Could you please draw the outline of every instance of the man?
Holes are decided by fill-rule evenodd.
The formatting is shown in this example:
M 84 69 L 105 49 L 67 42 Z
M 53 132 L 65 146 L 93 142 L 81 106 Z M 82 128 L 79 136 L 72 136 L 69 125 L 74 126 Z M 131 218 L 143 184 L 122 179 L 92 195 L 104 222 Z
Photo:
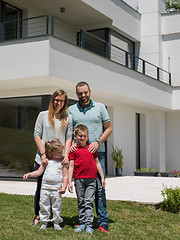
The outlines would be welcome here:
M 73 123 L 73 128 L 80 124 L 83 124 L 87 126 L 89 130 L 89 141 L 90 143 L 88 151 L 93 153 L 97 150 L 99 160 L 101 164 L 104 176 L 105 178 L 105 148 L 104 143 L 111 133 L 112 131 L 110 120 L 108 113 L 105 107 L 102 103 L 93 102 L 90 98 L 91 91 L 88 83 L 84 82 L 79 82 L 76 86 L 76 93 L 79 100 L 78 103 L 73 105 L 68 108 L 68 113 L 72 115 Z M 108 232 L 108 215 L 106 209 L 106 198 L 105 189 L 101 188 L 100 178 L 98 175 L 97 182 L 97 188 L 95 197 L 95 201 L 97 216 L 98 229 L 101 231 Z

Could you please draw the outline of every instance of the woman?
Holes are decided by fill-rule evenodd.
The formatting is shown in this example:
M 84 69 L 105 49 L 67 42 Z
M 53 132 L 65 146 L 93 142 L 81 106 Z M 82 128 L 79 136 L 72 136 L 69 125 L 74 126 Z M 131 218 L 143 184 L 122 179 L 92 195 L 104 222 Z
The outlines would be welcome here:
M 35 124 L 34 133 L 34 137 L 38 150 L 35 159 L 35 171 L 39 168 L 41 164 L 47 164 L 47 159 L 45 153 L 45 148 L 44 146 L 46 141 L 51 141 L 57 138 L 61 141 L 65 148 L 64 155 L 64 159 L 61 164 L 68 164 L 68 157 L 72 139 L 72 117 L 67 115 L 68 98 L 66 92 L 62 90 L 58 90 L 53 93 L 51 98 L 48 111 L 44 111 L 40 112 L 38 116 Z M 40 206 L 39 208 L 40 192 L 42 179 L 42 175 L 37 178 L 37 187 L 34 200 L 35 210 L 35 217 L 32 224 L 37 225 L 40 219 L 39 214 Z

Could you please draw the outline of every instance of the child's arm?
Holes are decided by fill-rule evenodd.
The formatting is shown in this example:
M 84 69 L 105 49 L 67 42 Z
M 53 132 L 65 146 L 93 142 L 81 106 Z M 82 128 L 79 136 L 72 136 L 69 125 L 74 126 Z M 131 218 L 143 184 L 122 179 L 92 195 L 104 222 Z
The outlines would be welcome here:
M 101 165 L 98 158 L 95 158 L 96 163 L 98 172 L 99 172 L 101 179 L 102 188 L 105 188 L 105 181 L 104 176 Z
M 59 188 L 59 193 L 64 194 L 66 190 L 68 182 L 68 169 L 67 165 L 63 165 L 63 184 L 61 188 Z
M 36 171 L 30 172 L 26 174 L 23 176 L 23 180 L 25 181 L 29 178 L 38 177 L 44 172 L 45 168 L 42 164 Z
M 72 180 L 74 168 L 74 160 L 70 160 L 69 171 L 69 182 L 68 189 L 70 193 L 73 193 L 73 189 Z

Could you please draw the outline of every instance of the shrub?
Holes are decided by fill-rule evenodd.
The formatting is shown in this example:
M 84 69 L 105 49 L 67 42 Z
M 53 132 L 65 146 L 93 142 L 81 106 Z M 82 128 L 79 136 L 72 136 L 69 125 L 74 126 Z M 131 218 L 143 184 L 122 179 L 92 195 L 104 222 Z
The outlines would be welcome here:
M 169 188 L 166 186 L 164 186 L 164 188 L 161 192 L 162 197 L 163 195 L 164 200 L 161 205 L 161 209 L 165 211 L 167 211 L 173 213 L 179 213 L 180 209 L 180 188 L 177 187 L 173 188 Z
M 151 168 L 153 169 L 149 168 L 149 169 L 143 167 L 140 169 L 136 169 L 133 171 L 141 171 L 145 172 L 150 171 L 148 172 L 157 171 L 157 169 L 155 168 Z

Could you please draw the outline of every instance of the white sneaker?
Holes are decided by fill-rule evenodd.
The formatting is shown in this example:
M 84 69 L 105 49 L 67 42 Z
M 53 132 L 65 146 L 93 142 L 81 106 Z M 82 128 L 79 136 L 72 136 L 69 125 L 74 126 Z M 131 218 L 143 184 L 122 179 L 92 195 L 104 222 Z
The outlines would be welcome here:
M 42 224 L 40 228 L 41 229 L 47 229 L 47 224 Z
M 57 230 L 61 230 L 62 228 L 58 225 L 60 224 L 54 224 L 54 229 Z

